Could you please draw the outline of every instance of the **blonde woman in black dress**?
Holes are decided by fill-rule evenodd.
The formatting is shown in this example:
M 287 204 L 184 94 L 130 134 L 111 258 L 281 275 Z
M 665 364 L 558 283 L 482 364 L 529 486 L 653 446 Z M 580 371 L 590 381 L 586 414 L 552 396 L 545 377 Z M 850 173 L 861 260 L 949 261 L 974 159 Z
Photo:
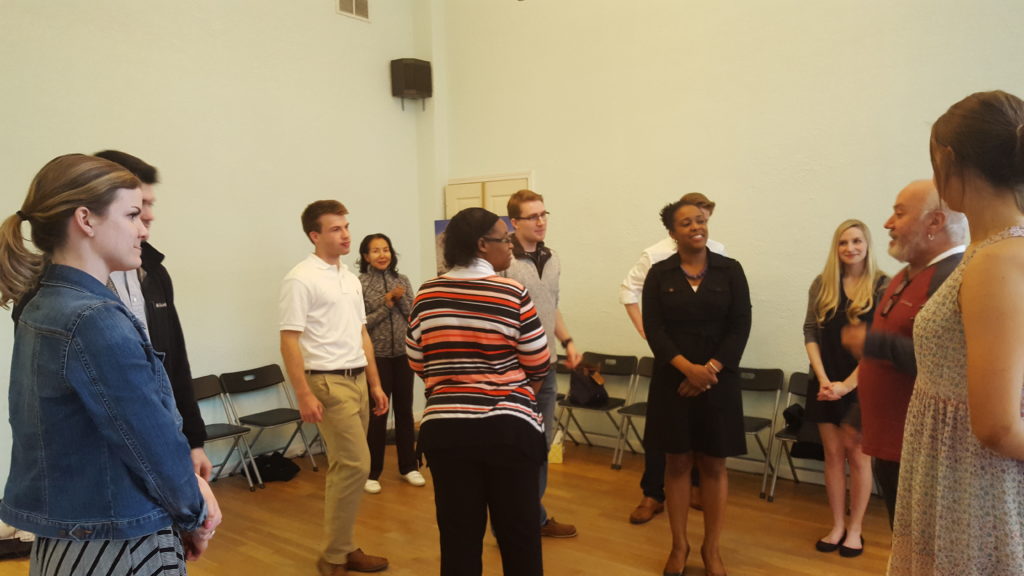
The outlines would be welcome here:
M 811 284 L 804 327 L 805 346 L 811 367 L 805 421 L 817 423 L 825 453 L 825 482 L 833 523 L 829 533 L 816 543 L 816 550 L 823 552 L 838 552 L 845 557 L 859 556 L 863 552 L 862 525 L 872 486 L 871 458 L 861 451 L 859 431 L 850 426 L 840 426 L 856 404 L 856 360 L 841 344 L 841 331 L 846 326 L 868 321 L 889 279 L 878 269 L 871 248 L 870 232 L 862 221 L 851 219 L 840 224 L 834 234 L 824 270 Z M 846 463 L 850 467 L 850 516 L 846 521 Z

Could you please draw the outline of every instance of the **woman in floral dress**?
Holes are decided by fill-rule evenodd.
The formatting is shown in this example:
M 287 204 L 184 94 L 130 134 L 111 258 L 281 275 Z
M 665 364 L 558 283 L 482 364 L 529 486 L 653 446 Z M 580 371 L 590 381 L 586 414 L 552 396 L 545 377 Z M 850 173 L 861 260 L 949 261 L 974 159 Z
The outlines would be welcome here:
M 1022 386 L 1024 382 L 1024 129 L 1024 101 L 1003 91 L 976 93 L 953 105 L 933 126 L 930 146 L 936 186 L 942 199 L 952 209 L 967 214 L 972 241 L 960 265 L 931 298 L 915 320 L 914 339 L 919 372 L 907 417 L 889 575 L 1024 575 L 1024 424 L 1021 417 Z

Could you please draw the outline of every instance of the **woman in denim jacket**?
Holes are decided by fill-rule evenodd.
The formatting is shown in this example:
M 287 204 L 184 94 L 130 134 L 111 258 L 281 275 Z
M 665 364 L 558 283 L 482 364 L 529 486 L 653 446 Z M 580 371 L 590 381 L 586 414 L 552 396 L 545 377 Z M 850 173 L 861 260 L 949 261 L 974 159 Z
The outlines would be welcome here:
M 204 551 L 222 515 L 206 481 L 195 476 L 168 379 L 141 325 L 106 286 L 111 271 L 134 269 L 140 265 L 141 245 L 148 235 L 139 218 L 141 203 L 140 181 L 118 165 L 96 157 L 74 154 L 55 158 L 37 174 L 19 211 L 0 224 L 0 306 L 17 305 L 10 383 L 10 418 L 14 441 L 10 472 L 0 510 L 0 520 L 38 536 L 32 550 L 30 574 L 185 574 L 184 559 L 195 559 Z M 26 220 L 31 228 L 31 240 L 42 255 L 26 250 L 21 229 Z

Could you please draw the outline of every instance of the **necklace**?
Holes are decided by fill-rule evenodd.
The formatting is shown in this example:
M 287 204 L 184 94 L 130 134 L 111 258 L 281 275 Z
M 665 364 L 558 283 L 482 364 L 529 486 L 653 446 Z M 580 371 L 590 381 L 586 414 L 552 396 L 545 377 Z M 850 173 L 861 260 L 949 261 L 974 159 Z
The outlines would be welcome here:
M 708 269 L 706 261 L 704 267 L 697 275 L 692 275 L 687 272 L 686 269 L 681 266 L 680 267 L 682 270 L 685 277 L 690 280 L 701 280 L 706 274 Z

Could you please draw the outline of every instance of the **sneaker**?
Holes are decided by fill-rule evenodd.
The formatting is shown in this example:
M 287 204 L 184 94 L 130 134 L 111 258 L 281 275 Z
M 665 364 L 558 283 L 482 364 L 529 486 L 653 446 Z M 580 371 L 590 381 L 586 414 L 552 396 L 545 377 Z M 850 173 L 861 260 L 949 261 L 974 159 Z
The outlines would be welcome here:
M 413 486 L 421 487 L 426 484 L 426 480 L 418 470 L 415 470 L 403 475 L 402 474 L 403 479 Z
M 577 536 L 577 530 L 575 526 L 568 524 L 559 523 L 552 517 L 547 520 L 541 527 L 541 534 L 543 537 L 562 538 L 569 538 Z
M 364 488 L 365 492 L 372 494 L 376 494 L 381 492 L 382 488 L 381 484 L 378 480 L 368 479 L 365 483 Z

